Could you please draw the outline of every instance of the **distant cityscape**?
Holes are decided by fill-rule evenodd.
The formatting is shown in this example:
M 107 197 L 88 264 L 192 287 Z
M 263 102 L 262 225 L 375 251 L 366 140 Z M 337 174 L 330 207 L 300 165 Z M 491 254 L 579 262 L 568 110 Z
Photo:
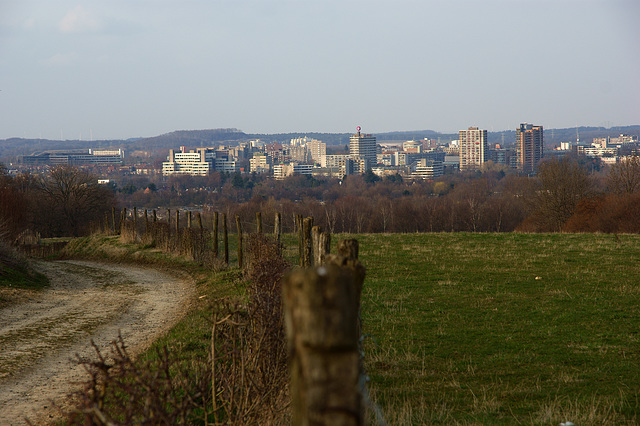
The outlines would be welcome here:
M 629 134 L 595 138 L 590 141 L 581 141 L 578 132 L 575 141 L 567 141 L 545 151 L 543 126 L 523 123 L 516 128 L 515 140 L 489 145 L 486 129 L 472 127 L 458 132 L 458 139 L 442 143 L 434 138 L 378 143 L 375 135 L 364 133 L 359 125 L 349 139 L 348 147 L 332 145 L 329 150 L 325 142 L 309 137 L 292 138 L 287 142 L 264 142 L 258 139 L 233 144 L 219 144 L 208 147 L 192 147 L 182 146 L 171 149 L 164 161 L 146 162 L 137 157 L 135 162 L 129 162 L 124 148 L 110 149 L 81 149 L 44 151 L 18 157 L 18 164 L 11 166 L 16 170 L 34 170 L 59 165 L 90 167 L 100 171 L 99 175 L 105 182 L 112 174 L 175 175 L 206 176 L 213 172 L 230 173 L 254 173 L 273 177 L 278 180 L 294 175 L 341 178 L 348 175 L 372 173 L 380 177 L 399 175 L 404 179 L 432 180 L 448 173 L 509 169 L 525 175 L 535 174 L 538 165 L 545 156 L 570 155 L 582 156 L 604 165 L 619 162 L 623 157 L 638 153 L 638 136 Z

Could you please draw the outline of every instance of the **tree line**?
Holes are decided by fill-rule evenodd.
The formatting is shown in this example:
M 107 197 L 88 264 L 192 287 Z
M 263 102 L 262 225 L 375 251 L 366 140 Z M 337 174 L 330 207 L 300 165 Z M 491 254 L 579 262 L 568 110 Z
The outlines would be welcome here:
M 13 239 L 21 232 L 27 229 L 40 233 L 43 237 L 78 236 L 90 233 L 92 225 L 118 204 L 115 192 L 102 185 L 98 185 L 97 177 L 79 168 L 64 166 L 53 167 L 47 175 L 35 175 L 26 173 L 13 177 L 8 174 L 5 168 L 0 165 L 0 229 L 4 231 L 6 239 Z
M 294 232 L 296 215 L 314 216 L 316 224 L 333 233 L 422 232 L 640 232 L 640 159 L 634 156 L 596 172 L 572 157 L 546 159 L 540 166 L 536 176 L 531 177 L 503 171 L 494 171 L 448 174 L 434 181 L 406 180 L 397 175 L 375 180 L 366 175 L 353 175 L 338 179 L 319 179 L 308 176 L 294 176 L 278 181 L 256 174 L 223 174 L 215 172 L 206 177 L 178 176 L 150 179 L 146 177 L 131 178 L 116 185 L 98 185 L 96 177 L 81 169 L 65 166 L 55 167 L 45 176 L 26 174 L 10 177 L 3 168 L 0 172 L 0 222 L 14 235 L 28 227 L 44 236 L 81 235 L 90 231 L 90 224 L 101 220 L 112 207 L 165 208 L 186 208 L 225 212 L 229 218 L 239 215 L 244 222 L 254 222 L 256 211 L 273 218 L 276 212 L 282 213 L 284 232 Z
M 332 233 L 391 232 L 512 232 L 636 232 L 633 217 L 640 187 L 640 163 L 637 157 L 629 157 L 614 165 L 601 169 L 574 157 L 549 158 L 540 165 L 537 177 L 523 176 L 503 170 L 492 170 L 481 173 L 462 173 L 446 175 L 435 181 L 404 180 L 397 174 L 380 179 L 357 175 L 347 176 L 342 179 L 318 179 L 308 176 L 293 176 L 279 182 L 257 175 L 229 175 L 214 173 L 207 177 L 175 176 L 153 183 L 154 191 L 145 190 L 150 183 L 141 177 L 137 183 L 139 189 L 130 194 L 119 193 L 121 204 L 133 206 L 198 206 L 205 210 L 226 211 L 230 218 L 237 214 L 249 223 L 258 211 L 271 218 L 276 211 L 282 213 L 285 231 L 295 229 L 295 215 L 313 216 L 317 224 Z

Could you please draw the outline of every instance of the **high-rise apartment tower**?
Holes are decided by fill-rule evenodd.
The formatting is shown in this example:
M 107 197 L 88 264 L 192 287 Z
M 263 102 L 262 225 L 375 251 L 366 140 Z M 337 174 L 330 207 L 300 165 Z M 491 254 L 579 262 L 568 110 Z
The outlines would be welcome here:
M 488 158 L 487 130 L 483 130 L 476 127 L 470 127 L 466 130 L 459 130 L 459 151 L 460 171 L 479 170 Z
M 518 170 L 523 173 L 530 174 L 535 172 L 539 163 L 543 156 L 544 143 L 543 140 L 543 127 L 526 123 L 522 123 L 516 131 L 516 142 L 517 164 Z
M 357 128 L 357 133 L 352 135 L 350 138 L 349 152 L 350 156 L 354 159 L 362 158 L 366 160 L 366 170 L 370 169 L 377 164 L 376 138 L 370 134 L 364 134 L 360 132 L 361 129 L 359 125 Z

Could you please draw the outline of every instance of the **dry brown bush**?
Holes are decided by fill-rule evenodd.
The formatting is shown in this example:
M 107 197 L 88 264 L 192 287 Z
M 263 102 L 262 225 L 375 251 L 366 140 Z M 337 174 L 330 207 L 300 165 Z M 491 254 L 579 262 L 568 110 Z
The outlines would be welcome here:
M 250 259 L 247 263 L 246 275 L 249 280 L 247 290 L 248 301 L 246 306 L 242 307 L 223 302 L 215 309 L 212 342 L 214 373 L 212 381 L 215 396 L 214 405 L 214 417 L 216 422 L 221 421 L 236 424 L 280 424 L 286 422 L 289 400 L 286 343 L 282 318 L 282 307 L 280 293 L 280 278 L 290 266 L 281 255 L 281 247 L 262 234 L 251 234 L 248 239 L 247 251 Z
M 90 377 L 83 390 L 74 396 L 79 402 L 77 407 L 66 419 L 71 424 L 94 425 L 163 424 L 192 424 L 197 421 L 202 422 L 209 402 L 210 367 L 206 360 L 182 360 L 174 353 L 170 353 L 166 347 L 156 350 L 156 360 L 141 362 L 136 361 L 127 352 L 125 344 L 121 337 L 113 345 L 110 355 L 102 354 L 94 344 L 97 356 L 95 360 L 79 359 Z

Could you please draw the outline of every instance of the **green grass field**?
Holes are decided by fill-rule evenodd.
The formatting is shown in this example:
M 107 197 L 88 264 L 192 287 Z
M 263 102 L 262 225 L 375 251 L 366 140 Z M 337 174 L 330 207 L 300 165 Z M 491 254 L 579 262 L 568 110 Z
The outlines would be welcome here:
M 339 239 L 356 238 L 360 241 L 360 259 L 367 269 L 362 299 L 365 366 L 370 377 L 369 388 L 373 400 L 380 407 L 388 424 L 557 424 L 569 420 L 577 424 L 637 424 L 640 420 L 640 235 L 568 234 L 381 234 L 332 236 L 334 248 Z M 190 269 L 197 282 L 199 294 L 207 297 L 160 343 L 199 356 L 206 356 L 211 333 L 205 301 L 225 295 L 241 294 L 239 270 L 212 273 L 146 250 L 104 239 L 95 243 L 119 246 L 106 252 L 80 245 L 79 251 L 101 257 L 126 259 Z M 284 235 L 285 255 L 295 264 L 298 249 L 296 235 Z M 230 235 L 230 264 L 235 262 L 235 239 Z M 368 410 L 369 422 L 373 422 L 372 410 Z
M 640 420 L 640 341 L 640 236 L 579 234 L 412 234 L 358 235 L 361 262 L 368 268 L 362 298 L 363 333 L 369 336 L 365 342 L 365 364 L 369 374 L 371 392 L 390 424 L 460 423 L 465 424 L 556 424 L 569 420 L 577 424 L 634 424 Z

